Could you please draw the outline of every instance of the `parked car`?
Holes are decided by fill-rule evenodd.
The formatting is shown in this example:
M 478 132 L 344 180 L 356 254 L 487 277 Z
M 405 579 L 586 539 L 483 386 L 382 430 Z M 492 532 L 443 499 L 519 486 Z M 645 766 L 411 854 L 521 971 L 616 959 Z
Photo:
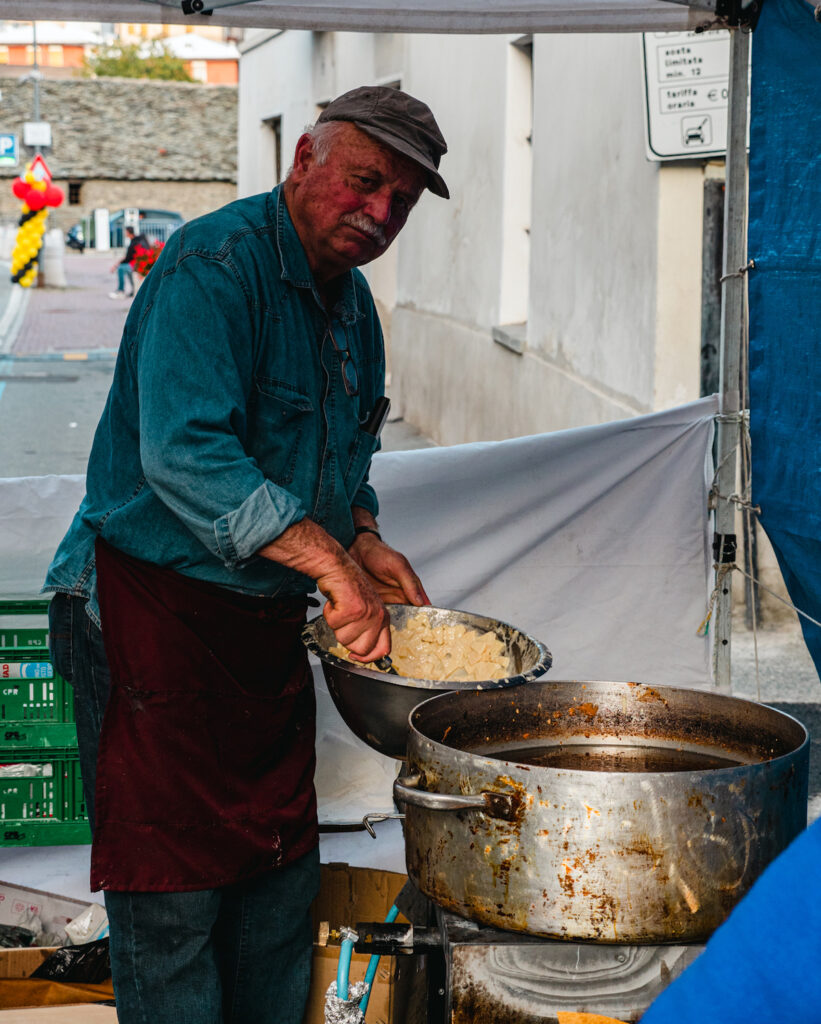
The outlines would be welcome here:
M 79 222 L 70 228 L 66 233 L 65 239 L 67 246 L 82 253 L 86 246 L 84 227 L 83 222 Z

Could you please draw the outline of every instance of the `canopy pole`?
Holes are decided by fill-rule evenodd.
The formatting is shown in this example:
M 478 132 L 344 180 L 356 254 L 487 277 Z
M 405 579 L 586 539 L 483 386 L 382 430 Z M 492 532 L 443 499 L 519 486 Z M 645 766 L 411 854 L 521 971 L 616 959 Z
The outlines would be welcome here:
M 750 41 L 750 30 L 740 27 L 731 30 L 729 101 L 726 161 L 726 179 L 720 347 L 720 380 L 721 414 L 718 424 L 714 558 L 718 588 L 714 629 L 714 682 L 718 692 L 731 693 L 732 573 L 723 567 L 733 564 L 736 558 L 735 507 L 729 499 L 736 491 L 738 447 L 741 430 L 740 372 L 742 350 L 746 336 L 746 290 L 748 186 L 747 169 L 748 87 Z

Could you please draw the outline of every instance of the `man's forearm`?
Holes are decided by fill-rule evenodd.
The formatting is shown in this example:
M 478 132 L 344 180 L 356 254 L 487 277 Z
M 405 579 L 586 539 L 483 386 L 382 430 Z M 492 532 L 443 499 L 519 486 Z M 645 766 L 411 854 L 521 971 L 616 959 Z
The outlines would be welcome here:
M 288 528 L 273 541 L 256 552 L 261 556 L 276 562 L 317 580 L 349 557 L 340 544 L 317 524 L 307 517 Z

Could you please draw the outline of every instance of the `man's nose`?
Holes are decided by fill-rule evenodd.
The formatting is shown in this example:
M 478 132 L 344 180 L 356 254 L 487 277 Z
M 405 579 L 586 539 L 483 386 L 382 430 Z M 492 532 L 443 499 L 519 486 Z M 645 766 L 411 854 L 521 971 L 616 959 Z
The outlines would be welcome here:
M 392 190 L 386 187 L 379 190 L 370 195 L 366 207 L 366 211 L 371 218 L 378 224 L 385 224 L 390 220 L 392 209 L 393 197 Z

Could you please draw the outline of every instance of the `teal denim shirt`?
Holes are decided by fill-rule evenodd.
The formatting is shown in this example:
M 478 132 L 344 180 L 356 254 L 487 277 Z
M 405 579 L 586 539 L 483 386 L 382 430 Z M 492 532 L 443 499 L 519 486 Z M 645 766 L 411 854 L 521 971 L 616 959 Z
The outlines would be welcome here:
M 352 505 L 378 513 L 377 499 L 366 478 L 377 440 L 361 428 L 384 387 L 383 337 L 368 286 L 358 269 L 341 276 L 329 313 L 324 310 L 280 187 L 270 193 L 243 199 L 184 226 L 172 236 L 134 299 L 125 325 L 110 393 L 94 438 L 87 473 L 87 493 L 49 569 L 44 589 L 89 597 L 89 614 L 99 622 L 94 569 L 94 542 L 97 534 L 129 555 L 248 594 L 286 596 L 313 591 L 314 580 L 254 554 L 307 515 L 347 547 L 354 539 Z M 341 361 L 326 330 L 330 322 L 339 349 L 348 349 L 359 376 L 360 394 L 351 398 L 344 389 Z

